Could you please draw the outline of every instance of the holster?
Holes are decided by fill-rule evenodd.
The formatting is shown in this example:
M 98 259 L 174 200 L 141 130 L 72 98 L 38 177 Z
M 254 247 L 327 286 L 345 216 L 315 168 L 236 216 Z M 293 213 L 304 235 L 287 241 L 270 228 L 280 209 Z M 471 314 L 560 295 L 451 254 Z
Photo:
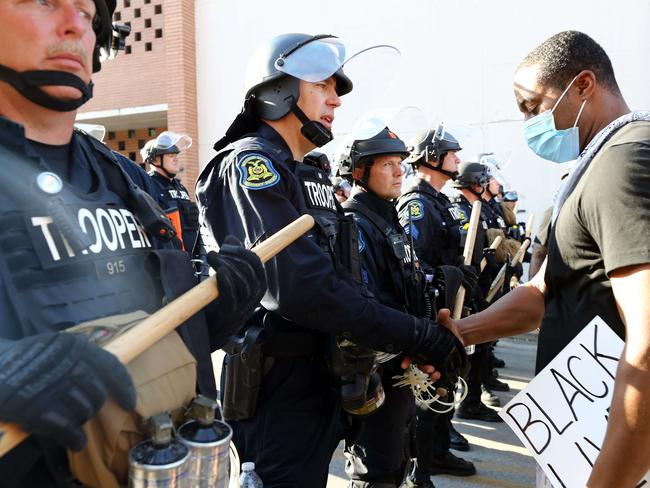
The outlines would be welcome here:
M 261 341 L 263 331 L 261 327 L 251 326 L 246 330 L 245 335 L 230 342 L 226 348 L 227 352 L 224 362 L 224 378 L 222 403 L 223 407 L 223 416 L 225 420 L 243 420 L 253 417 L 256 411 L 258 399 L 264 375 L 264 356 Z
M 225 420 L 243 420 L 251 418 L 255 415 L 259 393 L 264 374 L 263 359 L 261 352 L 261 346 L 257 344 L 251 352 L 248 362 L 243 360 L 241 354 L 227 355 L 224 362 L 225 376 L 223 398 L 223 416 Z

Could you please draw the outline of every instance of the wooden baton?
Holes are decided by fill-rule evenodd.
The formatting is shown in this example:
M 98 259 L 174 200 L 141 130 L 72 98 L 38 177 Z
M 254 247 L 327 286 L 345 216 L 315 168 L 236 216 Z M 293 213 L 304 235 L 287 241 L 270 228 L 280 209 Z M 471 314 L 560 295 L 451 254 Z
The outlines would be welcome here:
M 526 230 L 526 239 L 517 252 L 512 258 L 510 262 L 510 266 L 514 266 L 518 263 L 522 262 L 526 251 L 530 244 L 530 237 L 535 216 L 533 212 L 529 217 Z M 493 281 L 489 290 L 486 300 L 490 304 L 496 295 L 503 285 L 508 264 L 506 262 L 502 267 Z
M 471 264 L 478 227 L 480 219 L 481 208 L 482 204 L 480 200 L 473 202 L 468 231 L 463 253 L 464 261 L 465 266 Z M 462 285 L 461 285 L 456 296 L 455 304 L 452 313 L 452 318 L 457 319 L 461 317 L 466 290 Z
M 154 313 L 106 345 L 105 349 L 114 354 L 121 362 L 126 364 L 164 337 L 219 296 L 218 286 L 215 274 L 208 278 Z M 309 215 L 303 215 L 252 249 L 264 264 L 300 237 L 314 226 L 314 218 Z M 0 422 L 0 458 L 29 436 L 18 425 Z

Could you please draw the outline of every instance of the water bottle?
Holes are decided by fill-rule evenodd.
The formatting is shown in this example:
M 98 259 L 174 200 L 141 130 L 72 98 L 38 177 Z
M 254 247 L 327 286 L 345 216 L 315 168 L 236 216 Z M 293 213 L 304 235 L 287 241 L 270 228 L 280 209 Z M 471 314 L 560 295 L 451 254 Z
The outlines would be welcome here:
M 254 470 L 255 466 L 254 462 L 244 462 L 241 467 L 240 484 L 240 488 L 263 488 L 263 484 L 261 479 Z

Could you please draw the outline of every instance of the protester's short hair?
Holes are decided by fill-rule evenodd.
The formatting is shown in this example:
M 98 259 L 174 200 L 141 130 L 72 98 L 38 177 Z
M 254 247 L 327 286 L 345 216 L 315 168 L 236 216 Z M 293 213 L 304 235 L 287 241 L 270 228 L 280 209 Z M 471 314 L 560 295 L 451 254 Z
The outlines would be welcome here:
M 539 65 L 538 81 L 545 85 L 554 87 L 562 90 L 579 72 L 586 69 L 594 72 L 599 83 L 613 93 L 620 93 L 611 62 L 603 48 L 593 39 L 584 33 L 576 31 L 564 31 L 550 37 L 526 56 L 517 69 L 535 65 Z

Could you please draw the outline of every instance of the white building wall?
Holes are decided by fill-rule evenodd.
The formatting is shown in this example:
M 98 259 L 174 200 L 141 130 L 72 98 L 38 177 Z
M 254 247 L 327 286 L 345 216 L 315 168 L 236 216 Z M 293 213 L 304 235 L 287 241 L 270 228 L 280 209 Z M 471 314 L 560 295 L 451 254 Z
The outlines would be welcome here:
M 556 32 L 569 29 L 580 30 L 595 38 L 611 57 L 621 89 L 631 109 L 650 109 L 650 0 L 551 0 L 541 1 L 519 0 L 333 0 L 322 2 L 292 0 L 256 1 L 196 0 L 196 7 L 200 160 L 204 164 L 215 155 L 211 145 L 220 138 L 242 106 L 247 59 L 256 46 L 275 35 L 287 32 L 332 33 L 354 44 L 365 45 L 373 43 L 392 44 L 400 49 L 402 56 L 399 79 L 382 106 L 416 105 L 422 109 L 432 123 L 442 120 L 449 124 L 472 127 L 465 158 L 476 152 L 495 152 L 505 166 L 504 173 L 511 186 L 523 195 L 520 206 L 539 215 L 550 203 L 564 168 L 538 158 L 528 149 L 523 139 L 521 118 L 512 95 L 512 74 L 517 64 L 531 49 Z M 358 115 L 344 109 L 360 106 L 360 94 L 354 91 L 344 99 L 335 124 L 335 133 L 347 130 Z M 375 71 L 356 84 L 361 87 L 384 74 Z

